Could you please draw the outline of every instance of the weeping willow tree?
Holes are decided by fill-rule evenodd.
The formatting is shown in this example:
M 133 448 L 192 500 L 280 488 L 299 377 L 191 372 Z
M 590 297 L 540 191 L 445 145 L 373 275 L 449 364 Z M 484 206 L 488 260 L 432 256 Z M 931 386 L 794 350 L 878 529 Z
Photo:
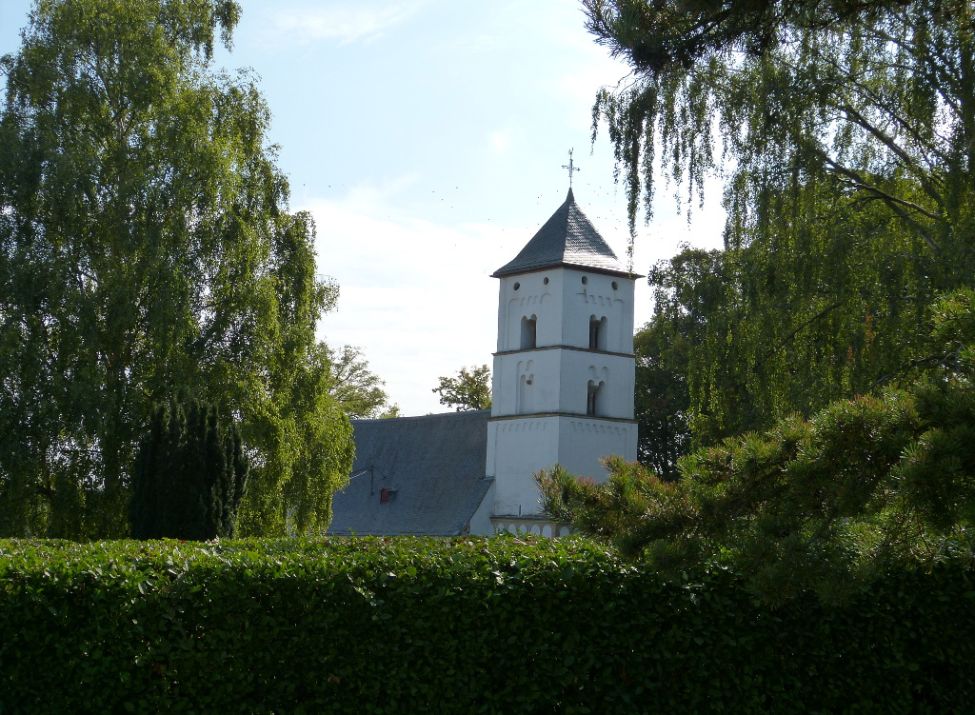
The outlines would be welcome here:
M 757 3 L 708 0 L 686 3 L 660 3 L 643 0 L 584 0 L 590 32 L 633 67 L 632 78 L 615 90 L 601 92 L 594 107 L 594 129 L 605 120 L 626 180 L 632 228 L 642 201 L 648 217 L 655 188 L 653 168 L 687 185 L 689 200 L 701 194 L 705 176 L 720 163 L 727 168 L 726 204 L 730 214 L 725 243 L 733 248 L 774 235 L 779 218 L 797 209 L 796 202 L 807 187 L 827 179 L 838 196 L 880 204 L 939 258 L 946 279 L 970 267 L 975 138 L 975 10 L 970 0 L 775 0 Z
M 656 300 L 652 327 L 659 350 L 653 365 L 665 374 L 678 374 L 688 394 L 686 445 L 711 444 L 725 436 L 770 426 L 776 419 L 796 411 L 809 415 L 832 400 L 874 390 L 911 375 L 934 295 L 970 282 L 975 266 L 972 208 L 975 204 L 975 68 L 972 2 L 952 0 L 785 0 L 757 3 L 719 2 L 659 3 L 642 0 L 586 0 L 589 29 L 634 71 L 616 89 L 600 92 L 594 107 L 594 131 L 607 126 L 628 195 L 631 233 L 642 210 L 649 221 L 657 176 L 685 187 L 688 208 L 701 197 L 705 178 L 714 172 L 724 177 L 727 218 L 723 252 L 687 251 L 650 271 Z
M 651 334 L 658 349 L 653 368 L 679 381 L 687 398 L 681 413 L 688 437 L 682 442 L 683 448 L 712 444 L 727 436 L 767 427 L 777 419 L 798 411 L 807 416 L 834 400 L 870 392 L 913 377 L 922 366 L 917 360 L 930 305 L 936 289 L 932 276 L 936 263 L 917 238 L 908 233 L 879 204 L 857 209 L 839 202 L 832 213 L 780 225 L 772 241 L 758 240 L 743 248 L 720 251 L 686 250 L 650 270 L 650 281 L 654 289 L 654 312 L 650 325 L 636 336 L 637 356 Z M 642 423 L 659 418 L 641 416 L 641 434 L 651 434 Z M 638 385 L 645 367 L 638 361 Z M 824 206 L 830 198 L 825 194 L 818 199 Z M 638 394 L 637 410 L 643 406 Z

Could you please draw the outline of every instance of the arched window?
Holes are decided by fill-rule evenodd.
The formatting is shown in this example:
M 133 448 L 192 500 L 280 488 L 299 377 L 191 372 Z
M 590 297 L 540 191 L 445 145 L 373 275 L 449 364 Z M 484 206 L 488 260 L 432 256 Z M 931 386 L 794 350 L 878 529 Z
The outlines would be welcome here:
M 607 317 L 598 318 L 594 315 L 590 317 L 589 330 L 589 350 L 606 350 Z
M 537 318 L 535 314 L 528 317 L 523 317 L 521 321 L 521 345 L 520 349 L 525 350 L 536 348 L 536 336 Z
M 598 416 L 601 407 L 599 398 L 599 394 L 603 384 L 602 382 L 596 383 L 590 379 L 587 386 L 587 405 L 586 412 L 587 416 Z

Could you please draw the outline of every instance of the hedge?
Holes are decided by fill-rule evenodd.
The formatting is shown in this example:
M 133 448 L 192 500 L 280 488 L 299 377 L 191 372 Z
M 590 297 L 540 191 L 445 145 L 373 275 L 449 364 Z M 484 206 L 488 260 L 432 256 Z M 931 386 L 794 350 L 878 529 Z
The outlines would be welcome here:
M 897 713 L 969 711 L 975 699 L 975 585 L 971 563 L 957 556 L 926 572 L 908 569 L 891 572 L 848 604 L 827 607 L 809 595 L 772 609 L 752 598 L 734 573 L 716 567 L 670 582 L 622 561 L 598 544 L 575 539 L 527 541 L 512 538 L 440 540 L 388 539 L 242 541 L 202 544 L 167 541 L 92 543 L 0 541 L 0 712 L 280 712 L 379 713 L 878 712 Z

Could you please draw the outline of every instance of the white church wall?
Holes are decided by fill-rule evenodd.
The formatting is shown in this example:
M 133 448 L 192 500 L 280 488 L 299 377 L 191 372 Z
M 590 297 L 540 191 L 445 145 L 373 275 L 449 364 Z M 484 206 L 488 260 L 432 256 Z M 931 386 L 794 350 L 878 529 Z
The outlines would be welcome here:
M 590 382 L 599 387 L 600 395 L 597 416 L 631 419 L 633 415 L 633 403 L 635 372 L 634 359 L 625 356 L 584 350 L 541 349 L 537 350 L 494 356 L 492 384 L 492 416 L 505 416 L 523 414 L 561 412 L 582 415 L 587 414 L 587 389 Z
M 629 354 L 633 353 L 633 338 L 634 280 L 580 269 L 560 269 L 564 308 L 561 343 L 565 345 L 589 349 L 591 317 L 606 318 L 605 351 Z
M 548 469 L 558 461 L 559 417 L 553 417 L 493 420 L 488 423 L 488 438 L 487 475 L 495 479 L 494 515 L 519 515 L 538 514 L 540 510 L 538 490 L 531 475 L 541 469 Z
M 533 516 L 524 517 L 512 516 L 501 516 L 492 518 L 492 523 L 495 533 L 507 532 L 512 534 L 533 533 L 548 537 L 566 536 L 573 532 L 568 525 L 556 523 L 543 517 Z
M 588 386 L 590 382 L 599 387 L 600 392 L 596 416 L 633 419 L 633 406 L 635 378 L 635 364 L 633 358 L 609 354 L 575 350 L 561 350 L 559 373 L 560 380 L 559 412 L 581 415 L 587 415 Z
M 494 369 L 492 403 L 492 416 L 502 416 L 557 411 L 560 397 L 560 374 L 561 368 L 560 351 L 553 349 L 538 350 L 494 356 Z
M 488 425 L 487 476 L 494 479 L 493 516 L 532 516 L 540 513 L 539 492 L 533 478 L 535 472 L 559 464 L 572 473 L 602 481 L 608 476 L 601 459 L 608 456 L 620 456 L 630 461 L 636 461 L 637 427 L 635 423 L 561 415 L 549 417 L 517 418 L 490 421 Z
M 589 349 L 589 321 L 593 317 L 606 319 L 605 351 L 629 354 L 633 352 L 634 280 L 581 269 L 554 268 L 541 271 L 502 277 L 499 290 L 498 352 L 522 350 L 522 318 L 536 316 L 536 347 L 562 345 Z
M 601 461 L 608 456 L 620 456 L 629 461 L 636 461 L 637 425 L 633 423 L 560 416 L 560 434 L 558 462 L 572 474 L 589 477 L 603 482 L 609 474 Z
M 539 347 L 559 344 L 561 339 L 562 303 L 560 299 L 562 292 L 561 278 L 558 271 L 549 270 L 504 277 L 500 280 L 498 340 L 497 347 L 498 352 L 522 350 L 522 319 L 534 317 L 536 322 L 535 333 L 535 345 Z

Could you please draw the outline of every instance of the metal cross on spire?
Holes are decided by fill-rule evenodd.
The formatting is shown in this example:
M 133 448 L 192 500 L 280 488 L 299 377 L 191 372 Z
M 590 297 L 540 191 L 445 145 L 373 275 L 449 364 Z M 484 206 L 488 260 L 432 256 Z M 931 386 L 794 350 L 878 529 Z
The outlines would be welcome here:
M 567 170 L 569 175 L 569 188 L 572 189 L 572 180 L 574 172 L 580 171 L 580 169 L 574 165 L 573 156 L 573 149 L 569 149 L 569 163 L 566 165 L 562 165 L 562 168 Z

